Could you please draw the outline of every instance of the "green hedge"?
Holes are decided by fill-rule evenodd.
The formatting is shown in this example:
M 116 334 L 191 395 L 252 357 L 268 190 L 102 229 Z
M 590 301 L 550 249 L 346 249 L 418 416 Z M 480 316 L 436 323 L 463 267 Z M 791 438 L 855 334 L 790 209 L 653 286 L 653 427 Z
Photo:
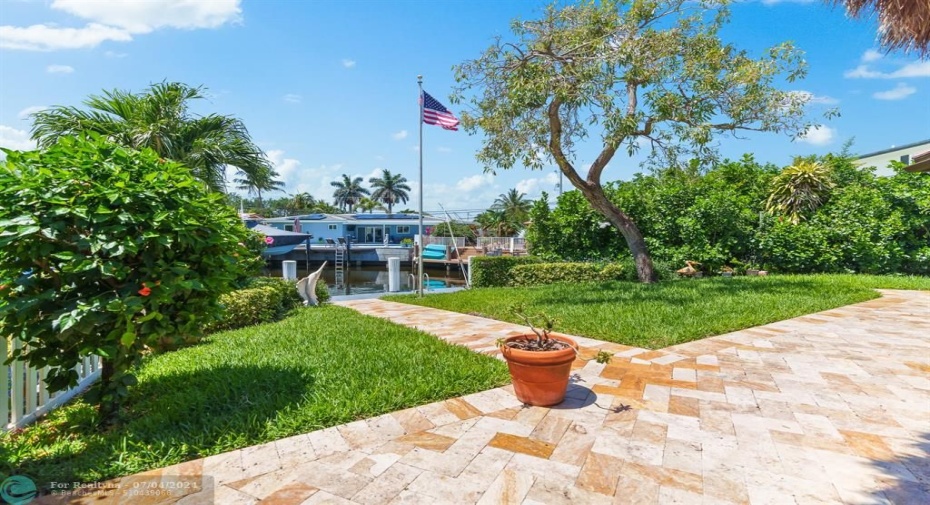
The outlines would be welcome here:
M 563 282 L 577 283 L 586 282 L 595 282 L 615 280 L 623 280 L 625 269 L 620 263 L 601 264 L 586 262 L 561 262 L 559 263 L 545 263 L 518 265 L 512 268 L 508 285 L 516 287 L 539 285 Z
M 474 287 L 499 287 L 508 286 L 511 275 L 511 270 L 517 266 L 539 263 L 543 260 L 532 256 L 477 256 L 471 258 L 470 263 L 471 273 L 471 285 Z
M 279 320 L 294 308 L 301 307 L 303 302 L 296 290 L 296 282 L 279 278 L 257 277 L 250 280 L 246 288 L 230 292 L 221 296 L 219 301 L 224 308 L 224 312 L 221 320 L 206 327 L 206 331 L 211 332 L 234 329 Z M 317 282 L 316 291 L 318 299 L 321 303 L 330 300 L 330 295 L 324 282 Z
M 247 287 L 251 288 L 258 287 L 272 287 L 281 293 L 282 297 L 282 302 L 279 315 L 281 317 L 294 308 L 302 306 L 303 301 L 298 294 L 295 281 L 286 280 L 282 278 L 262 277 L 256 277 L 251 280 Z M 328 301 L 331 297 L 325 282 L 321 280 L 316 285 L 316 294 L 320 303 Z
M 212 332 L 234 329 L 274 321 L 278 316 L 283 300 L 281 292 L 273 287 L 266 286 L 238 290 L 222 295 L 219 300 L 224 309 L 222 319 L 207 326 L 205 331 Z

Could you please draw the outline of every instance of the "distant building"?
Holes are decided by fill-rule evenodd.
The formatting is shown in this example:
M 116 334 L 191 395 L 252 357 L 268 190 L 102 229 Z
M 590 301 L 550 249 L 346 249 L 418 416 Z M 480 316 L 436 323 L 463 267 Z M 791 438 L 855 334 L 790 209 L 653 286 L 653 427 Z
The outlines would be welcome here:
M 859 166 L 867 167 L 872 166 L 876 167 L 876 175 L 891 175 L 892 171 L 888 166 L 890 161 L 898 161 L 907 165 L 913 164 L 915 156 L 923 154 L 930 150 L 930 139 L 905 145 L 894 147 L 860 156 L 857 162 Z
M 295 221 L 300 221 L 300 232 L 312 234 L 314 243 L 322 242 L 328 239 L 336 240 L 342 238 L 357 244 L 398 244 L 405 239 L 413 240 L 418 233 L 418 214 L 385 214 L 363 213 L 361 214 L 315 214 L 265 219 L 263 223 L 283 230 L 294 231 Z M 423 222 L 427 232 L 433 227 L 443 224 L 443 220 L 425 216 Z

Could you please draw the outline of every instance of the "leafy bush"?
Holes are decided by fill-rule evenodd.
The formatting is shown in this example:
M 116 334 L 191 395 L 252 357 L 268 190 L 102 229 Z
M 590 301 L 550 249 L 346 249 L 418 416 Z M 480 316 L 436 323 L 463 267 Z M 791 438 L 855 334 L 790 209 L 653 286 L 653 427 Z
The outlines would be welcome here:
M 208 325 L 205 331 L 209 332 L 236 329 L 263 323 L 275 321 L 280 315 L 284 296 L 281 290 L 269 285 L 269 286 L 251 288 L 236 290 L 225 294 L 220 297 L 220 302 L 225 308 L 221 319 Z
M 204 325 L 220 316 L 219 294 L 227 292 L 256 264 L 245 246 L 249 233 L 233 209 L 224 204 L 222 194 L 210 193 L 186 166 L 162 159 L 151 150 L 137 151 L 115 146 L 98 137 L 65 137 L 45 151 L 7 152 L 7 160 L 0 164 L 0 334 L 15 336 L 27 345 L 12 355 L 37 368 L 51 366 L 46 381 L 51 392 L 77 384 L 76 366 L 87 355 L 103 356 L 102 380 L 85 398 L 100 405 L 101 418 L 108 421 L 135 380 L 130 371 L 150 348 L 198 338 Z
M 280 292 L 282 300 L 279 311 L 278 317 L 281 317 L 294 308 L 302 306 L 303 301 L 296 289 L 296 282 L 281 278 L 265 277 L 255 277 L 250 280 L 247 286 L 251 288 L 258 287 L 271 287 Z M 322 303 L 330 300 L 330 294 L 324 281 L 317 282 L 315 291 L 319 302 Z
M 471 283 L 473 287 L 494 287 L 507 286 L 511 277 L 511 270 L 518 265 L 525 265 L 534 263 L 538 263 L 542 260 L 532 256 L 477 256 L 470 259 L 471 277 Z
M 612 263 L 602 265 L 594 263 L 568 262 L 560 263 L 543 263 L 518 265 L 511 269 L 508 285 L 516 287 L 550 284 L 561 282 L 575 283 L 620 280 L 624 277 L 624 268 L 620 264 Z

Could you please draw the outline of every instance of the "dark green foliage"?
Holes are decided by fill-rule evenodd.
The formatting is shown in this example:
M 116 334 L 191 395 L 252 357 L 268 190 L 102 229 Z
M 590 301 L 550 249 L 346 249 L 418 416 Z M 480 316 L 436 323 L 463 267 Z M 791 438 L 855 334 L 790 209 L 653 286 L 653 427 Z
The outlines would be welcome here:
M 148 349 L 167 347 L 196 339 L 203 327 L 220 315 L 219 295 L 228 291 L 256 265 L 245 245 L 250 235 L 234 211 L 224 204 L 222 195 L 210 192 L 184 165 L 162 159 L 152 150 L 138 151 L 112 145 L 95 136 L 85 138 L 64 137 L 44 151 L 8 152 L 0 168 L 0 334 L 15 336 L 27 345 L 15 356 L 38 368 L 51 366 L 46 382 L 52 392 L 76 385 L 77 376 L 73 369 L 85 355 L 104 356 L 103 379 L 90 395 L 106 414 L 112 414 L 135 380 L 130 371 Z
M 235 329 L 273 321 L 279 316 L 283 306 L 283 295 L 281 291 L 271 286 L 265 286 L 232 291 L 221 296 L 220 301 L 224 308 L 223 314 L 220 320 L 210 324 L 204 331 L 212 332 Z
M 473 287 L 484 287 L 507 286 L 511 277 L 511 269 L 518 265 L 523 265 L 542 262 L 540 259 L 532 256 L 519 256 L 515 257 L 511 256 L 476 256 L 471 259 L 470 267 L 471 269 L 471 283 Z
M 560 263 L 544 263 L 517 265 L 510 270 L 510 279 L 508 285 L 517 287 L 550 284 L 562 282 L 567 283 L 598 282 L 603 281 L 620 280 L 624 278 L 624 267 L 618 263 L 601 264 L 576 262 L 564 262 Z
M 95 430 L 97 414 L 82 399 L 57 410 L 38 423 L 21 431 L 0 433 L 0 474 L 23 473 L 35 479 L 41 490 L 51 482 L 98 481 L 170 465 L 449 398 L 498 387 L 510 381 L 505 363 L 439 340 L 426 334 L 336 306 L 325 306 L 317 310 L 302 310 L 282 321 L 209 335 L 201 344 L 147 358 L 138 372 L 139 385 L 132 389 L 118 426 L 103 433 Z
M 793 225 L 789 216 L 765 213 L 765 203 L 778 167 L 757 164 L 749 155 L 737 162 L 726 162 L 704 173 L 694 170 L 670 170 L 607 185 L 607 196 L 636 220 L 645 238 L 660 275 L 683 267 L 686 260 L 700 261 L 703 272 L 716 273 L 725 266 L 733 267 L 739 272 L 750 266 L 783 273 L 842 272 L 930 274 L 930 176 L 897 170 L 892 177 L 877 177 L 870 169 L 856 167 L 851 157 L 831 154 L 814 160 L 829 168 L 831 190 L 816 210 L 805 212 L 805 219 Z M 624 260 L 630 255 L 623 239 L 613 228 L 604 226 L 603 221 L 577 190 L 561 195 L 555 210 L 539 200 L 531 210 L 531 225 L 527 232 L 533 254 L 542 258 L 575 261 Z

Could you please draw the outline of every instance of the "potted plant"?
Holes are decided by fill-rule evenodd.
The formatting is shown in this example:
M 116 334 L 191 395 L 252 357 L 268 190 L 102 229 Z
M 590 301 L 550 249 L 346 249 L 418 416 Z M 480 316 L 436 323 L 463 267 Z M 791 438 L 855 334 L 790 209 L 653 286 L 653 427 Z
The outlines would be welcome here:
M 722 277 L 733 277 L 734 273 L 734 269 L 731 267 L 727 266 L 723 266 L 721 269 L 720 273 Z
M 413 240 L 410 238 L 405 238 L 400 241 L 400 244 L 404 247 L 411 247 L 413 244 Z
M 510 371 L 516 396 L 524 404 L 536 406 L 551 406 L 562 402 L 565 396 L 571 373 L 572 365 L 578 354 L 578 344 L 567 336 L 551 334 L 555 321 L 542 313 L 543 326 L 537 327 L 525 313 L 521 307 L 512 309 L 530 328 L 532 332 L 499 340 L 498 345 Z M 598 362 L 605 363 L 610 360 L 610 353 L 600 351 L 596 358 Z

